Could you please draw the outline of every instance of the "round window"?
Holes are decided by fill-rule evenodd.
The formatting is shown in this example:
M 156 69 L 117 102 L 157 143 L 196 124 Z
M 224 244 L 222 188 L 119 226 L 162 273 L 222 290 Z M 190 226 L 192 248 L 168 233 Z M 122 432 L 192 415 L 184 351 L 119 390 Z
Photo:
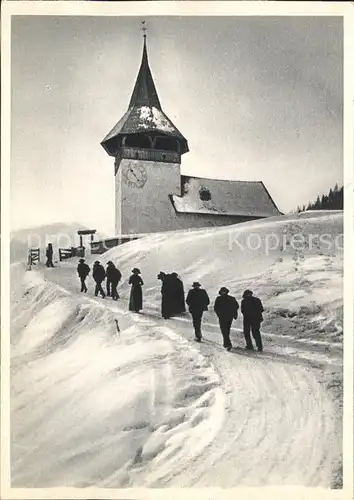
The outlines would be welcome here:
M 211 198 L 211 194 L 209 190 L 205 188 L 201 188 L 199 192 L 200 199 L 203 201 L 209 201 Z

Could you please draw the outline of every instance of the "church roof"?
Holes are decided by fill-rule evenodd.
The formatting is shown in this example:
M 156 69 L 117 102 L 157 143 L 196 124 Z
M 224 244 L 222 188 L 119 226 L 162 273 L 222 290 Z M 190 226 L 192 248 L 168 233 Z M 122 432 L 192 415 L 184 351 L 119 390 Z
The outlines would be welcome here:
M 232 181 L 209 179 L 195 177 L 181 176 L 182 190 L 182 196 L 172 195 L 171 199 L 175 209 L 179 213 L 225 215 L 236 216 L 267 217 L 281 215 L 262 181 Z
M 143 52 L 141 64 L 134 88 L 129 105 L 129 108 L 134 107 L 146 106 L 150 107 L 154 107 L 161 110 L 161 106 L 160 103 L 149 65 L 146 44 L 146 39 L 144 38 Z
M 151 132 L 159 132 L 179 139 L 181 144 L 181 154 L 188 152 L 188 145 L 187 141 L 177 128 L 162 110 L 149 65 L 145 37 L 141 64 L 127 111 L 100 144 L 108 151 L 107 142 L 115 137 L 122 135 Z

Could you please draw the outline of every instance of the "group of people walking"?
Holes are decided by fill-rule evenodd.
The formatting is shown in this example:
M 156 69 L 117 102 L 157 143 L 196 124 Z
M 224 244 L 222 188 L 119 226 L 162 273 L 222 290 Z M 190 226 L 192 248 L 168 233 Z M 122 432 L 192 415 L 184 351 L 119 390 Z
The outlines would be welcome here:
M 185 312 L 187 304 L 192 317 L 194 332 L 196 341 L 201 342 L 202 338 L 201 328 L 203 315 L 210 305 L 210 299 L 206 290 L 202 288 L 200 282 L 194 282 L 186 297 L 183 283 L 176 272 L 168 273 L 161 271 L 156 278 L 161 281 L 161 315 L 165 320 Z M 252 290 L 245 290 L 241 302 L 241 312 L 243 316 L 243 331 L 247 350 L 254 350 L 251 334 L 260 353 L 263 347 L 260 330 L 264 310 L 261 300 L 253 295 Z M 229 351 L 233 348 L 230 338 L 230 332 L 233 320 L 237 319 L 240 307 L 235 297 L 229 295 L 229 289 L 223 286 L 220 289 L 213 308 L 218 318 L 220 329 L 223 339 L 223 347 Z M 98 260 L 94 262 L 92 276 L 96 284 L 95 289 L 95 297 L 99 294 L 104 298 L 109 295 L 114 301 L 119 298 L 117 287 L 122 278 L 122 274 L 112 261 L 108 261 L 106 270 Z M 143 282 L 140 269 L 134 268 L 128 282 L 131 287 L 129 303 L 129 310 L 138 313 L 143 308 L 143 297 L 142 290 Z M 86 279 L 90 272 L 90 267 L 86 264 L 84 259 L 80 259 L 77 270 L 81 283 L 81 292 L 87 292 Z M 106 293 L 101 286 L 106 279 Z
M 113 300 L 117 300 L 119 296 L 117 289 L 118 284 L 122 277 L 122 274 L 112 261 L 108 261 L 106 270 L 99 261 L 95 261 L 92 272 L 92 276 L 96 284 L 95 287 L 95 297 L 99 294 L 104 298 L 109 295 Z M 81 258 L 78 263 L 77 270 L 81 284 L 81 292 L 87 293 L 86 279 L 92 269 L 85 263 L 85 259 Z M 101 284 L 106 280 L 106 294 L 104 291 Z
M 106 269 L 103 266 L 99 261 L 95 261 L 93 266 L 92 273 L 93 280 L 95 281 L 95 289 L 94 293 L 96 297 L 100 294 L 103 299 L 106 295 L 114 300 L 119 299 L 119 294 L 117 290 L 118 285 L 122 278 L 122 274 L 112 261 L 108 261 Z M 141 272 L 138 268 L 134 268 L 128 282 L 131 286 L 131 290 L 129 306 L 129 311 L 139 312 L 142 308 L 142 289 L 143 281 L 140 276 Z M 91 270 L 84 258 L 80 258 L 77 268 L 78 275 L 81 283 L 81 292 L 87 293 L 86 280 Z M 102 285 L 106 279 L 106 294 Z
M 183 283 L 176 272 L 168 274 L 162 271 L 156 277 L 162 282 L 161 293 L 162 300 L 161 301 L 161 314 L 164 319 L 168 319 L 173 316 L 180 314 L 186 311 L 185 302 L 185 298 L 184 287 Z
M 200 282 L 194 282 L 184 302 L 184 290 L 183 283 L 176 273 L 167 274 L 161 271 L 157 276 L 162 282 L 161 294 L 162 298 L 161 305 L 161 314 L 165 319 L 185 311 L 185 301 L 191 313 L 196 341 L 201 342 L 202 338 L 201 328 L 203 313 L 207 311 L 210 304 L 210 300 L 207 291 L 201 287 Z M 243 328 L 246 345 L 246 349 L 250 350 L 254 349 L 251 337 L 251 332 L 259 352 L 263 350 L 260 328 L 263 318 L 262 314 L 264 310 L 260 299 L 254 296 L 252 290 L 244 290 L 243 297 L 241 303 L 241 311 L 243 315 Z M 239 304 L 235 298 L 229 294 L 229 290 L 225 287 L 221 287 L 214 304 L 214 310 L 218 318 L 220 328 L 223 338 L 223 347 L 229 351 L 233 348 L 230 338 L 230 332 L 233 320 L 238 318 Z

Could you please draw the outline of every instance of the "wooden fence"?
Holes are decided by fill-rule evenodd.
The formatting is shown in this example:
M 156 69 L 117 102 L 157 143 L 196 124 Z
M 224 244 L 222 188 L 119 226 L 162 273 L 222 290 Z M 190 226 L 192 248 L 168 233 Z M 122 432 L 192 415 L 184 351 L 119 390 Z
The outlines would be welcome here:
M 31 248 L 28 250 L 28 254 L 27 265 L 29 270 L 31 270 L 32 266 L 36 264 L 36 262 L 40 262 L 40 249 L 38 248 Z
M 29 260 L 31 265 L 37 262 L 40 262 L 40 249 L 38 248 L 33 248 L 29 249 Z
M 74 257 L 84 257 L 85 253 L 85 248 L 83 247 L 74 248 L 76 247 L 70 247 L 72 248 L 59 248 L 59 261 L 67 260 L 68 259 Z

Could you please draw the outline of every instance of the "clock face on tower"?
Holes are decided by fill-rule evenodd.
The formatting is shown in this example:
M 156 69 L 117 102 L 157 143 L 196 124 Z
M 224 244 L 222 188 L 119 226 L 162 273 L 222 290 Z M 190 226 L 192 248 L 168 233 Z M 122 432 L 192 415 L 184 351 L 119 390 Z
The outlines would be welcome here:
M 123 180 L 128 186 L 133 187 L 142 188 L 146 184 L 147 180 L 147 174 L 146 170 L 143 165 L 134 163 L 132 162 L 128 162 L 124 170 L 123 175 Z

